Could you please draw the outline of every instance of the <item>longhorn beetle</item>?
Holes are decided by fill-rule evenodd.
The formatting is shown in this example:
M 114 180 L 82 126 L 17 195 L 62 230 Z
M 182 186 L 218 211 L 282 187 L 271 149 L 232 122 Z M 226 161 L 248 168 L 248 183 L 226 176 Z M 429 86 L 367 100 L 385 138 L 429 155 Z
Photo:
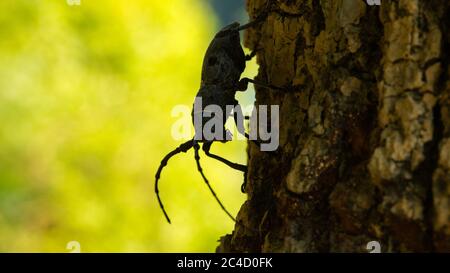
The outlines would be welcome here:
M 256 55 L 256 50 L 249 55 L 245 55 L 240 43 L 240 36 L 239 31 L 249 28 L 260 22 L 268 16 L 271 0 L 268 0 L 265 10 L 253 21 L 241 26 L 236 22 L 229 25 L 223 28 L 215 35 L 208 48 L 204 57 L 202 69 L 200 89 L 197 94 L 192 113 L 192 119 L 200 118 L 205 123 L 208 119 L 203 116 L 204 112 L 204 106 L 199 111 L 195 111 L 197 99 L 201 98 L 204 105 L 218 105 L 223 111 L 223 125 L 232 113 L 226 111 L 226 105 L 234 105 L 233 117 L 239 133 L 244 135 L 249 140 L 249 136 L 245 131 L 243 124 L 238 122 L 244 120 L 238 118 L 239 113 L 242 116 L 239 103 L 235 98 L 236 91 L 245 91 L 249 83 L 273 89 L 280 89 L 268 84 L 264 84 L 248 78 L 240 78 L 246 66 L 246 62 Z M 192 148 L 194 149 L 197 168 L 208 188 L 224 212 L 234 221 L 236 220 L 224 206 L 209 183 L 203 172 L 200 162 L 199 150 L 200 148 L 199 143 L 202 143 L 202 149 L 207 156 L 217 160 L 236 170 L 244 172 L 244 182 L 241 189 L 244 193 L 246 182 L 247 166 L 232 162 L 220 156 L 211 153 L 210 149 L 214 141 L 226 142 L 229 138 L 229 132 L 223 129 L 224 137 L 220 139 L 213 139 L 207 140 L 203 138 L 203 128 L 197 128 L 194 121 L 195 133 L 194 138 L 182 144 L 174 150 L 167 154 L 162 160 L 155 176 L 155 192 L 161 209 L 167 221 L 170 223 L 170 220 L 159 195 L 158 183 L 163 169 L 167 164 L 171 157 L 182 152 L 185 153 Z M 253 140 L 251 141 L 259 146 L 259 142 Z

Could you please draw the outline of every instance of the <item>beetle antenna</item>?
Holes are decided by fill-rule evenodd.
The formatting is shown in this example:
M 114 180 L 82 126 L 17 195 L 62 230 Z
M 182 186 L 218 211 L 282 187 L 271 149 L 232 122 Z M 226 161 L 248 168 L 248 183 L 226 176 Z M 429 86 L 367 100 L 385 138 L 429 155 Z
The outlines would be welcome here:
M 262 12 L 254 20 L 249 22 L 249 23 L 243 25 L 238 28 L 238 31 L 244 30 L 253 26 L 256 24 L 257 24 L 264 20 L 268 15 L 270 11 L 270 8 L 273 2 L 273 0 L 267 0 L 266 6 Z
M 159 195 L 158 182 L 160 178 L 161 173 L 163 169 L 167 164 L 170 158 L 177 154 L 178 154 L 182 152 L 186 152 L 193 147 L 194 141 L 193 139 L 190 140 L 182 144 L 174 150 L 167 154 L 162 160 L 155 176 L 155 191 L 158 201 L 160 207 L 165 217 L 169 224 L 171 223 L 170 219 L 166 211 Z
M 195 158 L 197 166 L 197 168 L 201 175 L 205 183 L 208 187 L 213 196 L 216 200 L 224 212 L 235 222 L 237 221 L 235 219 L 231 214 L 225 207 L 217 196 L 215 192 L 211 186 L 208 180 L 205 176 L 203 172 L 203 170 L 200 164 L 200 160 L 199 151 L 200 148 L 198 143 L 196 141 L 193 145 L 195 153 Z

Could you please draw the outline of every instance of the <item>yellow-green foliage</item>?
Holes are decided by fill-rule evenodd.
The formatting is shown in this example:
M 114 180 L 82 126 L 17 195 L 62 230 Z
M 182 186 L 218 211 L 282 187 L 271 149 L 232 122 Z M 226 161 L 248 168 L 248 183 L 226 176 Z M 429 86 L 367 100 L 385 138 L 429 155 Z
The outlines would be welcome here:
M 182 142 L 171 139 L 171 127 L 175 119 L 171 115 L 172 108 L 177 104 L 191 105 L 200 83 L 200 71 L 203 54 L 215 30 L 215 20 L 210 10 L 201 1 L 187 0 L 127 0 L 101 1 L 81 0 L 81 6 L 70 6 L 63 0 L 1 0 L 0 5 L 0 251 L 40 251 L 65 252 L 67 242 L 74 240 L 81 242 L 81 252 L 98 251 L 163 251 L 214 251 L 218 237 L 232 230 L 233 224 L 220 209 L 208 191 L 196 170 L 192 151 L 174 158 L 163 173 L 160 186 L 162 198 L 173 221 L 172 225 L 166 224 L 153 192 L 154 174 L 162 157 Z M 245 197 L 239 191 L 243 175 L 211 160 L 203 159 L 206 174 L 225 204 L 235 214 Z M 214 145 L 213 150 L 234 161 L 245 163 L 245 141 Z

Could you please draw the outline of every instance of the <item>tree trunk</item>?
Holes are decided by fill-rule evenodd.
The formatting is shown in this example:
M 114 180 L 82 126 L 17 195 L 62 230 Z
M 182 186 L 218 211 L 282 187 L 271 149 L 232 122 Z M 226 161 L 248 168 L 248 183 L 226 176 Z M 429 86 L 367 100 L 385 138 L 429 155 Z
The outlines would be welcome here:
M 382 252 L 407 252 L 450 251 L 450 90 L 449 49 L 450 5 L 448 0 L 381 0 L 381 6 L 369 5 L 364 0 L 275 0 L 274 9 L 265 22 L 246 32 L 245 45 L 251 49 L 258 49 L 257 60 L 260 66 L 257 80 L 277 86 L 288 87 L 289 91 L 276 91 L 256 87 L 256 105 L 280 104 L 280 146 L 276 152 L 261 152 L 253 143 L 248 147 L 249 169 L 247 190 L 248 198 L 240 210 L 233 234 L 222 237 L 217 252 L 369 252 L 366 248 L 368 241 L 379 241 Z M 266 0 L 247 0 L 247 10 L 254 19 L 264 8 Z

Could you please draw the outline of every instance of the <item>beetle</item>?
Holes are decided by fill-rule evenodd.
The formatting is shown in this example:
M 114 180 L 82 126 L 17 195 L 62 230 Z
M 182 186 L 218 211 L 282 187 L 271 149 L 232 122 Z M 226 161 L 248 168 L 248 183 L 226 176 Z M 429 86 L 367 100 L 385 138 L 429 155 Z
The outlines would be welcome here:
M 239 133 L 249 139 L 249 135 L 245 132 L 242 114 L 239 103 L 235 98 L 236 91 L 246 91 L 249 82 L 266 88 L 275 89 L 279 88 L 247 78 L 241 78 L 241 75 L 245 69 L 247 61 L 253 58 L 256 54 L 256 50 L 246 56 L 240 42 L 240 31 L 249 28 L 262 21 L 268 14 L 271 1 L 268 0 L 266 9 L 254 20 L 242 26 L 236 22 L 222 28 L 215 36 L 208 47 L 203 60 L 200 88 L 196 96 L 191 114 L 195 129 L 195 134 L 194 138 L 185 142 L 172 151 L 167 154 L 162 160 L 155 175 L 155 191 L 159 205 L 168 223 L 172 223 L 166 211 L 159 195 L 158 183 L 163 169 L 167 164 L 170 158 L 179 153 L 185 153 L 194 147 L 195 158 L 197 169 L 214 197 L 224 212 L 234 221 L 236 220 L 225 207 L 217 196 L 203 172 L 200 162 L 200 157 L 199 153 L 200 147 L 199 143 L 202 143 L 202 149 L 207 156 L 219 161 L 234 169 L 244 173 L 244 182 L 241 189 L 245 193 L 246 178 L 247 176 L 247 166 L 232 162 L 222 157 L 210 152 L 211 147 L 214 141 L 226 142 L 230 140 L 231 134 L 224 128 L 215 128 L 215 130 L 220 129 L 223 134 L 219 137 L 205 139 L 202 125 L 198 126 L 195 120 L 200 120 L 202 124 L 212 118 L 205 114 L 205 108 L 211 105 L 216 105 L 222 109 L 224 113 L 222 117 L 223 126 L 231 115 L 231 109 L 226 107 L 230 105 L 234 106 L 233 116 Z M 259 142 L 253 139 L 252 142 L 259 146 Z

